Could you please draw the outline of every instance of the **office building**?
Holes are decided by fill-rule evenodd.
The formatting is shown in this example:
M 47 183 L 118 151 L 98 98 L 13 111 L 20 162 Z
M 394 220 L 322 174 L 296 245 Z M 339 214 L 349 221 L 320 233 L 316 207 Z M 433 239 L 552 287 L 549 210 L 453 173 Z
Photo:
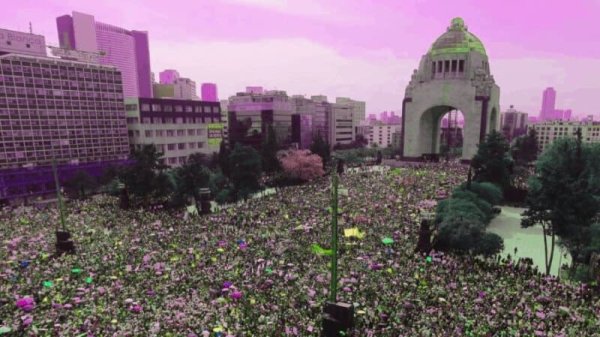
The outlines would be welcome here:
M 353 104 L 345 103 L 331 103 L 331 112 L 329 126 L 329 144 L 333 146 L 346 145 L 350 144 L 355 140 L 355 135 L 354 120 L 355 122 L 354 114 L 355 108 Z
M 514 139 L 527 133 L 528 117 L 527 113 L 517 111 L 512 104 L 509 109 L 501 114 L 501 119 L 500 123 L 501 127 L 501 131 L 507 140 L 510 142 Z
M 348 105 L 352 107 L 353 121 L 353 125 L 357 126 L 363 121 L 365 120 L 366 116 L 366 102 L 354 100 L 346 97 L 337 97 L 335 103 L 340 104 L 344 104 Z M 356 133 L 356 130 L 353 131 Z
M 168 98 L 175 99 L 194 100 L 198 99 L 196 92 L 196 83 L 190 79 L 181 77 L 177 71 L 172 69 L 169 69 L 159 73 L 160 83 L 154 83 L 153 86 L 154 98 Z
M 553 87 L 549 87 L 544 90 L 542 100 L 542 107 L 540 113 L 540 120 L 544 121 L 554 119 L 555 106 L 556 100 L 556 92 Z
M 215 83 L 202 83 L 201 88 L 201 97 L 202 101 L 213 102 L 217 102 L 219 101 L 218 97 L 217 86 Z
M 51 164 L 56 161 L 60 179 L 63 183 L 80 169 L 98 177 L 109 166 L 122 164 L 128 159 L 129 151 L 123 97 L 123 84 L 120 71 L 115 67 L 46 57 L 42 38 L 28 33 L 11 32 L 13 41 L 38 41 L 29 45 L 38 45 L 37 52 L 26 55 L 14 53 L 16 44 L 11 44 L 9 49 L 0 44 L 0 200 L 22 200 L 55 193 Z
M 368 137 L 368 142 L 369 146 L 377 145 L 377 147 L 384 148 L 392 146 L 393 142 L 393 133 L 401 131 L 401 124 L 386 124 L 380 121 L 371 126 L 371 131 Z
M 100 64 L 115 66 L 121 72 L 123 80 L 123 92 L 126 97 L 153 97 L 150 64 L 148 33 L 144 31 L 129 30 L 108 24 L 96 21 L 94 16 L 73 11 L 72 15 L 64 15 L 57 18 L 58 39 L 62 48 L 67 49 L 73 49 L 93 53 L 100 53 L 99 60 Z
M 566 137 L 576 137 L 576 132 L 580 127 L 582 134 L 582 141 L 585 143 L 596 143 L 600 142 L 600 123 L 589 120 L 580 122 L 572 121 L 560 121 L 557 120 L 553 121 L 547 121 L 532 125 L 536 132 L 536 135 L 540 152 L 543 152 L 555 139 Z
M 219 102 L 206 102 L 194 100 L 143 98 L 131 99 L 126 99 L 127 124 L 128 132 L 131 145 L 136 148 L 149 144 L 154 144 L 159 151 L 163 153 L 161 160 L 166 164 L 172 167 L 184 164 L 190 155 L 196 153 L 201 153 L 209 155 L 219 150 L 220 143 L 223 138 L 223 126 Z

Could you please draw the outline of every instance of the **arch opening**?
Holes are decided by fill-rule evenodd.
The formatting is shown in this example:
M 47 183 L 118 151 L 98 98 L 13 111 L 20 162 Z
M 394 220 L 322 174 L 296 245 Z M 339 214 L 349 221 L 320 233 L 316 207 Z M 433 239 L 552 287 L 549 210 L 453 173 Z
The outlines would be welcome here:
M 463 130 L 465 126 L 465 117 L 462 111 L 452 106 L 434 106 L 425 111 L 421 116 L 420 129 L 421 138 L 420 151 L 425 157 L 436 157 L 441 159 L 450 160 L 461 158 L 464 151 Z

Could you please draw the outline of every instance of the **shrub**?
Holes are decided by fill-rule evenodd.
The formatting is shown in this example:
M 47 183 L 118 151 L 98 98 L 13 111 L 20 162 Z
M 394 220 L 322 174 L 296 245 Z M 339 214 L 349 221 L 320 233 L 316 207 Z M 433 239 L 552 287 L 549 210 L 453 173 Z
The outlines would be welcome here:
M 504 249 L 503 239 L 498 235 L 494 233 L 483 233 L 483 236 L 479 240 L 474 248 L 473 253 L 480 255 L 489 256 L 497 254 Z
M 501 189 L 497 186 L 491 183 L 487 182 L 480 183 L 476 182 L 472 182 L 469 190 L 477 195 L 486 201 L 493 206 L 499 204 L 502 200 L 503 193 Z M 467 184 L 463 183 L 456 189 L 459 191 L 463 190 L 467 190 Z
M 484 226 L 482 222 L 472 218 L 470 219 L 457 215 L 453 215 L 445 218 L 439 226 L 438 233 L 434 246 L 435 250 L 450 251 L 460 254 L 464 254 L 467 253 L 474 248 L 482 235 Z
M 452 195 L 452 199 L 460 199 L 472 202 L 474 204 L 485 214 L 486 218 L 486 222 L 493 218 L 492 206 L 490 203 L 483 199 L 473 192 L 466 190 L 456 190 Z
M 460 217 L 466 220 L 475 220 L 481 223 L 487 223 L 488 217 L 480 209 L 476 204 L 468 200 L 457 198 L 449 198 L 451 199 L 444 200 L 438 204 L 437 213 L 436 218 L 439 218 L 439 222 L 443 222 L 446 218 L 451 217 Z

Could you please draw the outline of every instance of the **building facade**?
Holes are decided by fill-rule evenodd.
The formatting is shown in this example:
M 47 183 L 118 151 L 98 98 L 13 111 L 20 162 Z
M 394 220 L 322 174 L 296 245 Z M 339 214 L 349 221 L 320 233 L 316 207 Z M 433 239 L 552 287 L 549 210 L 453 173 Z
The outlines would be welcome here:
M 366 103 L 363 101 L 359 101 L 355 100 L 345 97 L 337 97 L 335 103 L 340 104 L 344 104 L 348 105 L 352 107 L 353 121 L 353 125 L 357 126 L 366 119 Z M 356 129 L 355 132 L 356 134 Z
M 329 138 L 328 142 L 331 146 L 351 144 L 354 140 L 356 131 L 354 125 L 355 118 L 354 117 L 354 107 L 352 104 L 344 103 L 331 103 L 331 112 L 329 120 Z
M 397 132 L 401 131 L 401 124 L 387 124 L 380 122 L 374 124 L 370 126 L 370 133 L 367 139 L 370 146 L 377 144 L 378 147 L 383 148 L 389 147 L 393 145 L 393 134 Z
M 135 99 L 126 99 L 127 125 L 130 142 L 133 147 L 138 149 L 145 145 L 154 144 L 159 151 L 163 153 L 162 159 L 163 163 L 172 167 L 184 164 L 190 155 L 196 153 L 211 154 L 218 151 L 223 137 L 223 127 L 220 104 L 216 102 L 208 102 L 188 100 L 141 98 Z
M 201 88 L 201 97 L 202 101 L 213 102 L 217 102 L 219 101 L 218 96 L 217 85 L 214 83 L 202 83 Z
M 507 140 L 510 142 L 514 139 L 527 133 L 528 117 L 527 113 L 517 111 L 512 104 L 509 109 L 501 114 L 501 131 Z
M 154 83 L 153 86 L 154 98 L 166 98 L 190 100 L 194 100 L 198 99 L 196 89 L 196 83 L 190 79 L 181 77 L 177 71 L 172 69 L 169 69 L 159 73 L 160 83 Z
M 120 71 L 114 67 L 45 57 L 13 54 L 0 55 L 0 199 L 25 199 L 54 193 L 54 182 L 51 165 L 56 160 L 60 181 L 67 181 L 76 171 L 83 170 L 98 177 L 107 166 L 122 164 L 130 156 L 123 99 L 123 84 Z
M 46 48 L 45 37 L 41 35 L 31 34 L 15 31 L 3 29 L 0 29 L 0 53 L 15 53 L 17 54 L 47 57 Z
M 556 98 L 556 92 L 553 87 L 549 87 L 544 90 L 542 97 L 542 105 L 540 113 L 540 120 L 543 121 L 554 119 L 555 108 Z
M 571 137 L 576 137 L 576 131 L 581 128 L 582 138 L 583 143 L 596 143 L 600 142 L 600 123 L 591 121 L 580 122 L 570 121 L 547 121 L 532 125 L 536 132 L 536 136 L 540 152 L 542 152 L 558 138 Z
M 96 21 L 92 15 L 76 12 L 71 15 L 64 15 L 56 18 L 59 42 L 62 49 L 72 49 L 101 54 L 99 58 L 99 63 L 117 67 L 122 74 L 123 82 L 123 92 L 126 97 L 152 97 L 152 86 L 149 49 L 148 33 L 143 31 L 129 30 L 108 24 Z

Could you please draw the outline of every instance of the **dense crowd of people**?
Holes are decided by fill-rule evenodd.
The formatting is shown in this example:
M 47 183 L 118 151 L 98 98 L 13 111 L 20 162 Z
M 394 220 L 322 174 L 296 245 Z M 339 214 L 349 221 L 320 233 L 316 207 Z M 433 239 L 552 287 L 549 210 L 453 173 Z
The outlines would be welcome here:
M 329 276 L 328 257 L 313 254 L 311 244 L 330 247 L 330 180 L 323 178 L 309 184 L 280 189 L 276 193 L 247 201 L 206 216 L 191 217 L 160 210 L 119 210 L 115 198 L 99 195 L 88 201 L 71 201 L 68 206 L 67 226 L 73 235 L 77 251 L 75 255 L 53 256 L 58 213 L 53 209 L 19 208 L 0 212 L 0 335 L 33 336 L 187 336 L 236 336 L 319 336 L 323 308 L 328 296 Z M 433 252 L 427 256 L 415 253 L 422 206 L 467 179 L 467 169 L 459 164 L 425 164 L 397 169 L 346 172 L 340 179 L 341 187 L 348 190 L 348 196 L 340 196 L 339 289 L 338 300 L 355 305 L 355 327 L 350 336 L 544 336 L 549 337 L 600 336 L 600 300 L 587 295 L 585 285 L 571 285 L 525 270 L 508 260 L 459 257 Z M 365 237 L 345 237 L 343 229 L 358 228 Z

